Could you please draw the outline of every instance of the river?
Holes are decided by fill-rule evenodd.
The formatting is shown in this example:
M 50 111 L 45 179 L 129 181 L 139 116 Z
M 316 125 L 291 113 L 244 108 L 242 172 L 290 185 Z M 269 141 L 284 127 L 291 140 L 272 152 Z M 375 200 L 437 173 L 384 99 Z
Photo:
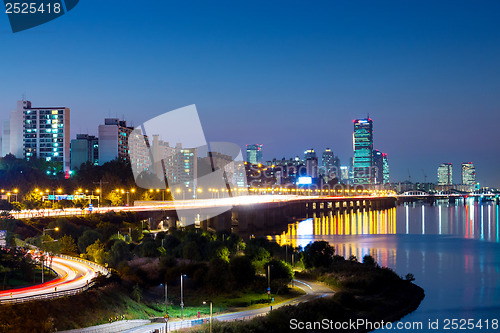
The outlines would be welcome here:
M 360 261 L 364 255 L 371 254 L 381 266 L 389 267 L 402 276 L 412 272 L 416 278 L 415 282 L 425 290 L 426 296 L 418 309 L 401 320 L 401 325 L 406 325 L 408 329 L 396 329 L 392 331 L 422 332 L 444 332 L 457 331 L 480 332 L 500 332 L 500 243 L 499 206 L 493 202 L 468 200 L 451 203 L 444 201 L 438 202 L 433 205 L 418 203 L 403 204 L 391 209 L 375 211 L 361 211 L 310 218 L 288 225 L 288 230 L 273 238 L 280 243 L 303 247 L 315 240 L 326 240 L 335 247 L 336 253 L 347 258 L 354 254 Z M 433 328 L 429 328 L 430 320 Z M 422 323 L 421 329 L 417 323 Z

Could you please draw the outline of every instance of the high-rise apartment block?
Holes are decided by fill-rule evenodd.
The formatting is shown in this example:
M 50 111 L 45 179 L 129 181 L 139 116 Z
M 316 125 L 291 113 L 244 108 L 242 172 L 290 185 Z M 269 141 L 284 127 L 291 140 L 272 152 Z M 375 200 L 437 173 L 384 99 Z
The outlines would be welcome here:
M 128 161 L 129 157 L 129 152 L 128 139 L 134 127 L 128 127 L 126 122 L 116 118 L 106 118 L 104 125 L 99 125 L 98 129 L 99 147 L 99 165 L 102 165 L 107 162 L 112 161 L 117 159 L 121 161 Z
M 80 168 L 82 164 L 89 163 L 93 165 L 99 165 L 99 145 L 98 138 L 94 136 L 86 134 L 77 134 L 76 139 L 71 140 L 71 148 L 70 156 L 71 164 L 71 169 Z
M 2 155 L 12 154 L 18 158 L 25 158 L 26 160 L 37 159 L 44 159 L 50 162 L 55 162 L 61 166 L 60 170 L 65 172 L 67 177 L 69 177 L 70 165 L 70 109 L 65 107 L 32 107 L 31 101 L 17 101 L 17 110 L 11 112 L 9 120 L 3 122 Z

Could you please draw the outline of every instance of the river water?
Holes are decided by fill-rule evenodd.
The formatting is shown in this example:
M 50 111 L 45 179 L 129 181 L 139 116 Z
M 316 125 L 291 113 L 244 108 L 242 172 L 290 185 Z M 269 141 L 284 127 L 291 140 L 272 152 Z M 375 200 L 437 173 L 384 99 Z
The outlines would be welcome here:
M 402 276 L 412 272 L 416 278 L 415 282 L 425 290 L 426 296 L 418 309 L 401 320 L 400 325 L 407 325 L 399 330 L 394 323 L 392 331 L 421 332 L 449 332 L 456 331 L 479 332 L 500 332 L 500 243 L 499 206 L 493 202 L 468 200 L 454 203 L 438 202 L 433 205 L 418 203 L 403 204 L 391 209 L 375 211 L 362 211 L 314 217 L 288 225 L 288 229 L 281 235 L 273 237 L 279 243 L 303 247 L 315 240 L 326 240 L 334 246 L 337 253 L 347 258 L 354 254 L 360 261 L 364 255 L 371 254 L 381 266 L 390 267 Z M 429 329 L 429 320 L 433 325 Z

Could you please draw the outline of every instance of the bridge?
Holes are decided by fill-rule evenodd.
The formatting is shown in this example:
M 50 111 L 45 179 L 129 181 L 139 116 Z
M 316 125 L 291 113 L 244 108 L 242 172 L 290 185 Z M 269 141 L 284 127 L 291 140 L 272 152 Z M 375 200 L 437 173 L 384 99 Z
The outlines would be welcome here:
M 182 200 L 170 201 L 135 201 L 134 206 L 108 207 L 95 208 L 91 212 L 87 209 L 76 209 L 54 210 L 48 209 L 11 212 L 17 218 L 57 217 L 68 216 L 84 216 L 90 214 L 102 214 L 110 212 L 136 212 L 140 218 L 149 219 L 151 229 L 190 225 L 194 224 L 204 230 L 219 231 L 231 231 L 243 234 L 255 234 L 261 231 L 265 233 L 284 224 L 289 223 L 291 219 L 307 217 L 313 214 L 327 213 L 333 211 L 338 211 L 362 209 L 382 209 L 394 207 L 396 203 L 396 197 L 391 194 L 372 195 L 342 196 L 330 196 L 272 195 L 254 195 L 215 199 Z
M 499 193 L 495 191 L 484 190 L 480 190 L 472 192 L 463 192 L 451 190 L 434 192 L 434 193 L 425 192 L 425 191 L 414 190 L 412 191 L 407 191 L 403 193 L 397 195 L 398 201 L 406 202 L 409 201 L 427 201 L 432 203 L 436 200 L 445 199 L 452 201 L 459 199 L 473 198 L 477 200 L 479 199 L 494 200 L 499 201 Z

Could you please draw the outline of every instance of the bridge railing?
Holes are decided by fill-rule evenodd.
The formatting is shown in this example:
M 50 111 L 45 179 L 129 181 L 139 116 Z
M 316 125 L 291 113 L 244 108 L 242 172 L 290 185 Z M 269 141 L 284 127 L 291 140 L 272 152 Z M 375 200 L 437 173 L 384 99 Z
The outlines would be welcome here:
M 70 256 L 61 254 L 56 256 L 64 259 L 76 261 L 85 264 L 94 268 L 103 275 L 107 277 L 111 276 L 110 275 L 110 271 L 105 267 L 101 265 L 91 261 L 80 258 Z
M 52 299 L 59 298 L 67 296 L 72 296 L 87 290 L 95 284 L 94 282 L 90 281 L 85 286 L 77 288 L 61 291 L 56 291 L 40 294 L 22 297 L 13 297 L 13 294 L 11 294 L 11 298 L 0 299 L 0 304 L 11 304 L 20 303 L 37 300 Z M 93 262 L 83 259 L 65 255 L 58 255 L 57 257 L 82 263 L 92 267 L 97 271 L 103 275 L 109 277 L 111 273 L 107 268 L 103 266 Z
M 54 299 L 63 297 L 68 296 L 72 296 L 80 293 L 87 290 L 94 285 L 94 282 L 87 283 L 85 286 L 68 290 L 60 291 L 55 291 L 53 292 L 34 295 L 22 297 L 14 297 L 5 299 L 0 299 L 0 304 L 11 304 L 22 303 L 30 301 L 39 300 Z

